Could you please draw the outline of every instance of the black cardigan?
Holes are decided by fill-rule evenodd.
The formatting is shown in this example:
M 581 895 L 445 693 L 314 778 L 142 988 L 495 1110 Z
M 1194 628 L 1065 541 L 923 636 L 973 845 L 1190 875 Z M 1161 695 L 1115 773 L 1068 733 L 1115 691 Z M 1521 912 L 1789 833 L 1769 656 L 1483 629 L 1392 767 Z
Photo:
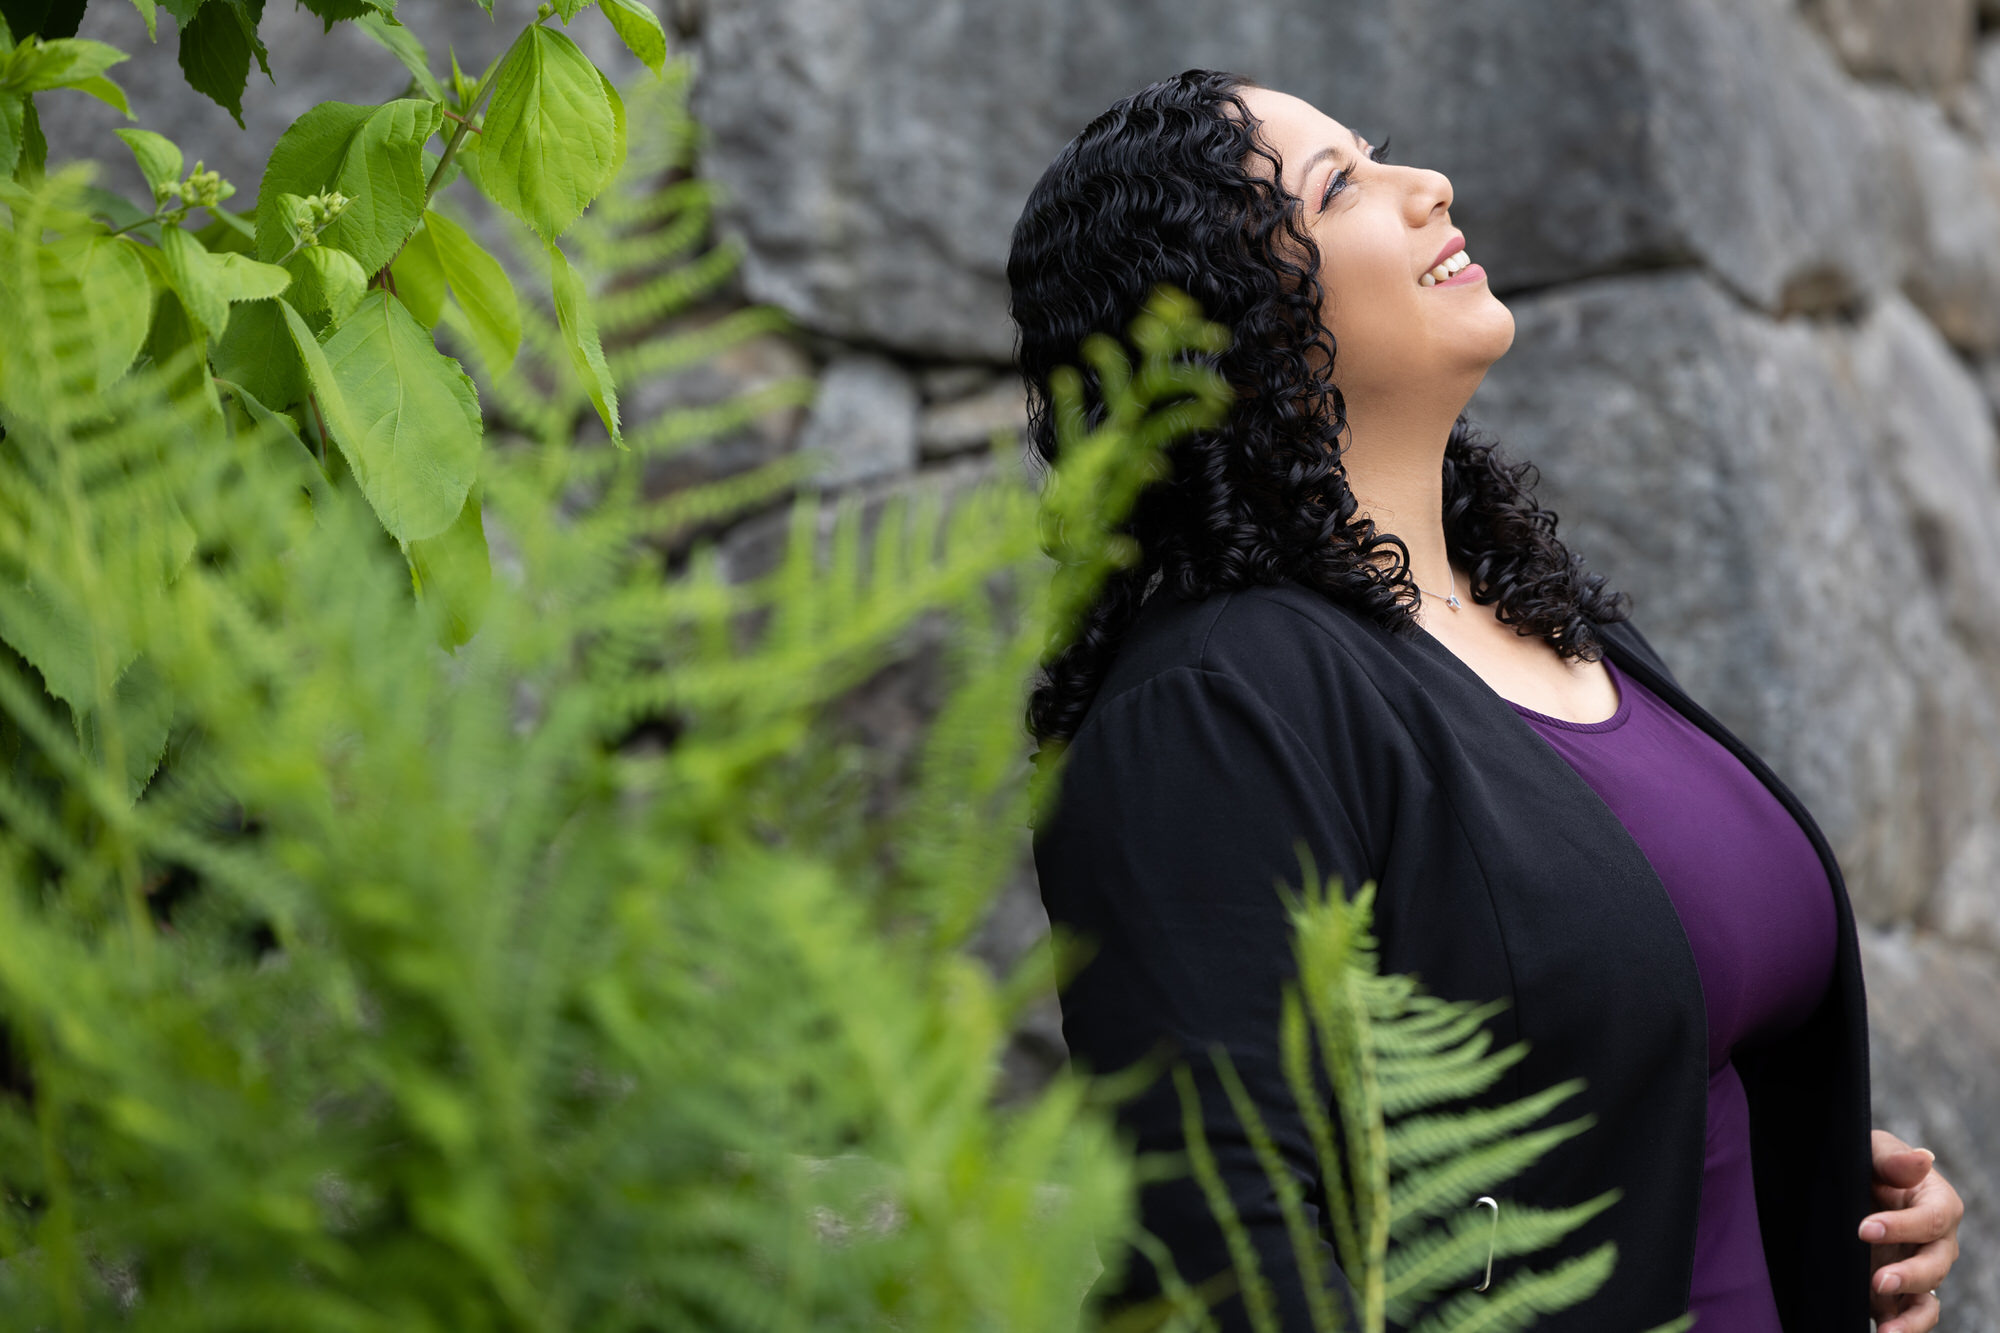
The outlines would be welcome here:
M 1322 1197 L 1308 1140 L 1281 1076 L 1276 1051 L 1280 986 L 1295 970 L 1277 882 L 1300 884 L 1299 839 L 1322 876 L 1377 883 L 1376 928 L 1384 971 L 1416 974 L 1432 994 L 1512 1003 L 1490 1026 L 1498 1046 L 1526 1038 L 1532 1050 L 1484 1100 L 1511 1100 L 1581 1075 L 1587 1089 L 1551 1113 L 1548 1124 L 1593 1112 L 1597 1122 L 1508 1185 L 1470 1191 L 1549 1208 L 1580 1203 L 1616 1186 L 1623 1196 L 1558 1248 L 1494 1267 L 1496 1289 L 1519 1262 L 1538 1269 L 1613 1238 L 1618 1266 L 1597 1296 L 1536 1326 L 1548 1333 L 1640 1333 L 1687 1311 L 1703 1160 L 1707 1078 L 1705 1005 L 1695 962 L 1671 901 L 1643 852 L 1592 788 L 1483 679 L 1427 631 L 1405 639 L 1297 584 L 1180 601 L 1164 593 L 1148 599 L 1064 757 L 1059 794 L 1034 834 L 1041 892 L 1052 921 L 1095 942 L 1095 955 L 1062 989 L 1063 1031 L 1077 1063 L 1104 1074 L 1165 1050 L 1186 1059 L 1201 1085 L 1209 1140 L 1278 1298 L 1284 1330 L 1308 1330 L 1295 1261 L 1270 1187 L 1215 1083 L 1206 1047 L 1224 1044 L 1310 1200 Z M 1853 915 L 1833 853 L 1803 805 L 1755 754 L 1688 696 L 1636 627 L 1603 625 L 1611 659 L 1731 750 L 1799 820 L 1824 864 L 1838 906 L 1838 961 L 1825 1002 L 1796 1033 L 1736 1060 L 1750 1106 L 1756 1199 L 1777 1304 L 1788 1333 L 1867 1333 L 1870 1256 L 1855 1228 L 1872 1207 L 1866 1006 Z M 1220 1231 L 1190 1176 L 1144 1187 L 1139 1216 L 1193 1283 L 1228 1267 Z M 1180 1106 L 1171 1080 L 1159 1077 L 1117 1113 L 1141 1151 L 1181 1149 Z M 1108 1313 L 1159 1291 L 1151 1264 L 1133 1258 L 1122 1283 L 1099 1281 Z M 1239 1297 L 1215 1311 L 1225 1330 L 1248 1328 Z

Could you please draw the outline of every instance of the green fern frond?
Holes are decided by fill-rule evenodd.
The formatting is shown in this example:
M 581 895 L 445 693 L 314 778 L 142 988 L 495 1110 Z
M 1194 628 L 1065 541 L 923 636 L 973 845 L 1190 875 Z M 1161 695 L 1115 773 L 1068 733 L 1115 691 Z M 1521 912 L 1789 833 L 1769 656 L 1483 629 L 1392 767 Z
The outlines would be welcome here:
M 1556 1243 L 1615 1202 L 1622 1194 L 1614 1190 L 1575 1207 L 1549 1210 L 1508 1201 L 1496 1222 L 1478 1210 L 1459 1213 L 1446 1230 L 1433 1229 L 1393 1249 L 1388 1264 L 1389 1317 L 1405 1324 L 1423 1305 L 1451 1286 L 1472 1286 L 1482 1274 L 1489 1255 L 1497 1259 L 1536 1253 Z
M 1544 1271 L 1520 1271 L 1489 1293 L 1463 1293 L 1417 1324 L 1411 1333 L 1509 1333 L 1531 1327 L 1539 1316 L 1567 1309 L 1594 1295 L 1609 1278 L 1616 1261 L 1617 1246 L 1608 1240 L 1586 1253 Z

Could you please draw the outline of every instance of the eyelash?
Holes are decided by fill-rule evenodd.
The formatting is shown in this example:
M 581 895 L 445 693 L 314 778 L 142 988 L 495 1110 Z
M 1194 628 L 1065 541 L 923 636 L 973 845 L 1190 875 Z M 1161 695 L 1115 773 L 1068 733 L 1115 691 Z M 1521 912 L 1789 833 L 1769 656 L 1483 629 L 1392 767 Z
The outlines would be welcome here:
M 1320 204 L 1321 212 L 1326 208 L 1344 180 L 1350 176 L 1352 169 L 1344 169 L 1331 176 Z M 1369 160 L 1379 164 L 1387 161 L 1391 137 L 1385 136 L 1383 142 L 1369 153 Z

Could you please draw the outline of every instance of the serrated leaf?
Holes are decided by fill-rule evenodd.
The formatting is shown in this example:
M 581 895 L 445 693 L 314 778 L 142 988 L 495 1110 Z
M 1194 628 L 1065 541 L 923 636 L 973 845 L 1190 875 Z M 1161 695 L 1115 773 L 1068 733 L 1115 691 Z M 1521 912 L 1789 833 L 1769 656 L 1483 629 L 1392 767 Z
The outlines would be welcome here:
M 429 234 L 433 253 L 445 279 L 464 314 L 480 358 L 490 374 L 501 374 L 513 364 L 520 346 L 522 331 L 518 297 L 506 270 L 464 228 L 434 211 L 427 213 L 425 231 Z
M 496 72 L 494 90 L 478 145 L 479 183 L 494 201 L 520 217 L 546 241 L 554 241 L 612 180 L 624 158 L 618 118 L 599 72 L 569 37 L 539 25 L 526 28 Z
M 145 22 L 149 40 L 157 43 L 157 8 L 154 0 L 132 0 L 133 4 Z
M 121 86 L 106 76 L 94 76 L 65 85 L 72 90 L 84 93 L 112 107 L 128 118 L 132 115 L 127 95 Z
M 20 152 L 15 166 L 14 179 L 24 182 L 31 182 L 41 178 L 45 170 L 48 145 L 41 126 L 38 110 L 32 95 L 24 95 L 21 100 L 23 114 Z
M 230 303 L 267 299 L 281 295 L 287 290 L 291 276 L 281 267 L 254 260 L 248 254 L 233 250 L 210 250 L 208 262 L 213 281 Z
M 209 275 L 207 251 L 194 238 L 177 226 L 167 226 L 162 229 L 160 249 L 173 285 L 190 315 L 201 329 L 215 331 L 223 330 L 228 322 L 228 303 Z
M 590 0 L 552 0 L 551 6 L 556 15 L 562 19 L 565 26 L 590 3 Z
M 131 150 L 146 181 L 155 188 L 181 181 L 185 163 L 183 151 L 164 135 L 141 129 L 120 129 L 113 131 Z
M 101 75 L 112 66 L 129 58 L 126 53 L 106 43 L 85 39 L 70 38 L 47 41 L 29 39 L 16 48 L 0 75 L 0 86 L 11 92 L 37 92 L 62 87 L 73 87 L 85 80 Z
M 241 103 L 253 57 L 268 77 L 267 53 L 257 33 L 265 0 L 205 0 L 180 30 L 178 59 L 188 84 L 227 110 L 239 126 L 244 128 Z
M 93 630 L 90 620 L 67 601 L 25 581 L 0 580 L 0 637 L 42 675 L 45 690 L 53 697 L 78 708 L 86 705 L 95 695 L 95 672 L 93 658 Z M 112 670 L 121 669 L 131 650 L 105 645 L 113 657 Z
M 355 25 L 389 51 L 410 73 L 425 96 L 440 103 L 447 99 L 439 81 L 429 69 L 427 53 L 416 37 L 404 25 L 391 23 L 380 14 L 371 12 L 358 16 Z
M 322 19 L 325 31 L 330 31 L 336 21 L 355 20 L 381 13 L 394 14 L 394 0 L 299 0 L 303 7 Z
M 458 518 L 440 535 L 410 543 L 407 554 L 414 586 L 440 645 L 452 650 L 470 640 L 482 623 L 491 590 L 491 569 L 478 488 L 474 487 L 468 494 Z
M 229 306 L 234 302 L 272 298 L 286 291 L 292 276 L 279 266 L 260 263 L 238 253 L 212 254 L 191 234 L 176 226 L 162 227 L 160 250 L 170 281 L 204 335 L 220 336 L 229 324 Z
M 64 349 L 60 364 L 66 377 L 61 391 L 86 396 L 98 392 L 120 378 L 144 347 L 150 321 L 152 288 L 133 242 L 100 236 L 70 236 L 35 248 L 35 270 L 55 346 Z M 20 355 L 0 359 L 0 402 L 40 399 L 41 384 L 28 378 L 29 360 Z M 0 291 L 0 309 L 17 310 L 22 306 L 20 293 Z
M 207 335 L 173 286 L 160 291 L 144 350 L 155 369 L 169 373 L 166 385 L 168 399 L 182 407 L 198 406 L 200 413 L 218 429 L 224 424 L 220 399 L 214 387 L 207 359 Z
M 310 390 L 305 367 L 291 339 L 277 300 L 248 301 L 232 307 L 229 323 L 216 345 L 214 355 L 215 374 L 240 385 L 259 400 L 281 409 L 304 400 Z
M 273 261 L 291 249 L 295 241 L 285 222 L 281 195 L 309 196 L 337 189 L 352 202 L 321 234 L 325 242 L 350 253 L 370 275 L 386 265 L 418 225 L 423 209 L 426 182 L 422 149 L 440 121 L 438 105 L 417 99 L 401 99 L 378 106 L 325 102 L 299 118 L 280 139 L 271 156 L 258 194 L 257 229 L 260 258 Z
M 118 733 L 128 795 L 136 800 L 153 777 L 165 752 L 175 713 L 174 696 L 145 655 L 139 654 L 113 683 L 109 710 Z M 78 734 L 85 754 L 95 763 L 103 764 L 107 747 L 95 708 L 81 705 L 75 709 Z
M 25 97 L 0 94 L 0 177 L 11 177 L 20 158 L 24 137 Z
M 446 281 L 434 247 L 427 213 L 425 223 L 414 233 L 393 262 L 391 269 L 395 295 L 408 307 L 415 318 L 427 328 L 435 329 L 441 317 L 446 294 Z
M 662 24 L 651 8 L 642 0 L 600 0 L 600 8 L 620 38 L 633 55 L 657 75 L 662 73 L 667 51 L 666 37 Z
M 603 352 L 584 283 L 558 247 L 551 242 L 546 247 L 551 266 L 552 292 L 561 334 L 571 363 L 614 443 L 624 448 L 619 418 L 618 398 Z
M 280 305 L 327 424 L 363 493 L 388 532 L 400 541 L 411 542 L 437 535 L 458 517 L 476 473 L 482 440 L 477 391 L 456 362 L 438 353 L 429 335 L 401 303 L 376 288 L 321 347 L 302 318 L 286 303 Z
M 366 294 L 368 275 L 351 255 L 330 246 L 320 245 L 303 249 L 294 262 L 303 265 L 310 275 L 308 281 L 317 305 L 327 311 L 333 323 L 338 325 L 354 312 Z

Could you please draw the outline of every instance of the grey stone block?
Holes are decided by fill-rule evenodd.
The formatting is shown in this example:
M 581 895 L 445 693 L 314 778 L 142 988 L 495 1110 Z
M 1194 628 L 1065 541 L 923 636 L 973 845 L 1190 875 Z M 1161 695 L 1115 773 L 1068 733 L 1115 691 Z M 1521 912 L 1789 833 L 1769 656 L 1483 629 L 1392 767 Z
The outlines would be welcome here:
M 815 478 L 821 485 L 836 486 L 910 470 L 916 465 L 919 403 L 916 388 L 908 376 L 882 357 L 849 354 L 828 365 L 800 441 L 800 448 L 821 451 L 825 458 Z
M 1543 500 L 1562 516 L 1562 536 L 1635 598 L 1635 613 L 1696 697 L 1761 751 L 1827 829 L 1864 918 L 1882 923 L 1934 910 L 1948 876 L 1990 900 L 2000 872 L 1979 829 L 2000 814 L 2000 661 L 1990 626 L 2000 625 L 1995 529 L 2000 507 L 1993 422 L 1965 368 L 1922 317 L 1894 293 L 1859 327 L 1799 319 L 1773 321 L 1736 303 L 1706 275 L 1684 272 L 1594 281 L 1516 303 L 1517 341 L 1477 391 L 1469 411 L 1514 453 L 1539 465 Z

